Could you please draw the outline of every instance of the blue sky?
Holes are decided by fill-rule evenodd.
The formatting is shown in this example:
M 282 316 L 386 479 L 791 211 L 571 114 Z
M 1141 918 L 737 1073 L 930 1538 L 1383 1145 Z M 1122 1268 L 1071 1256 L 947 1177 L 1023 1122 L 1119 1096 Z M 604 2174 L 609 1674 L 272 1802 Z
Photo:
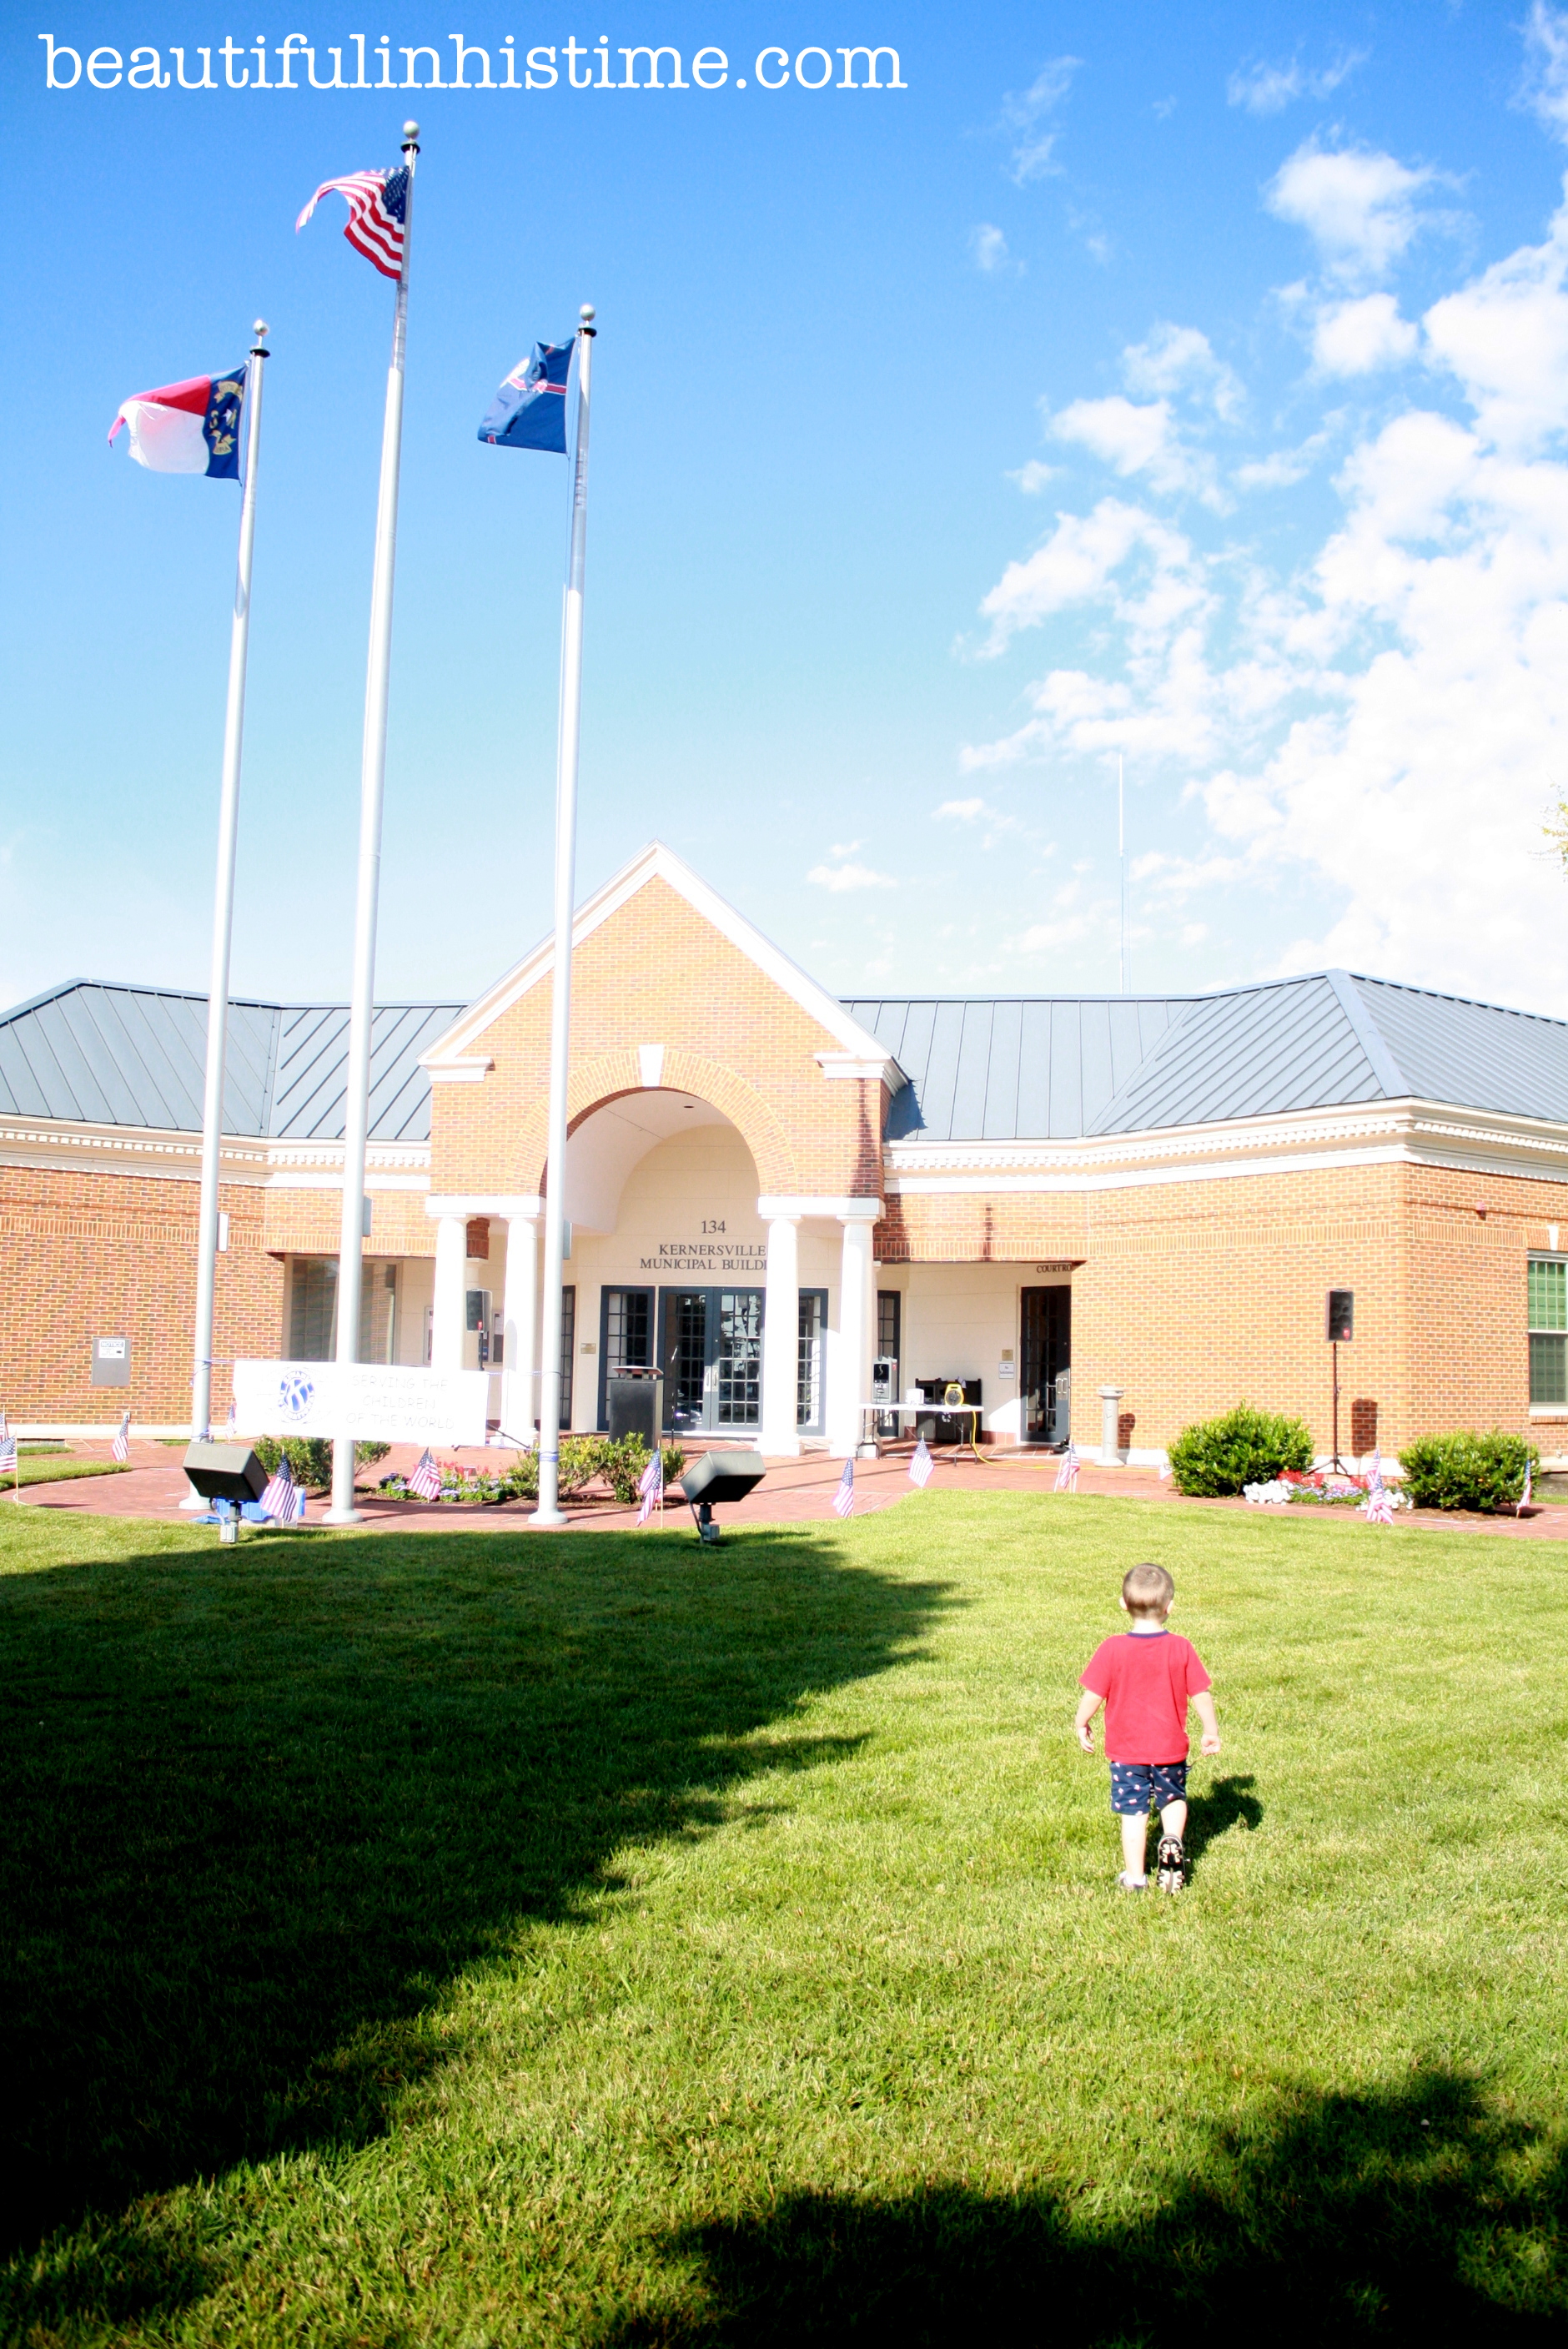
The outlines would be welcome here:
M 1223 984 L 1327 960 L 1568 1014 L 1568 905 L 1539 827 L 1563 783 L 1568 681 L 1568 227 L 1563 220 L 1568 19 L 1480 6 L 994 5 L 981 12 L 816 1 L 525 21 L 492 8 L 366 20 L 370 44 L 539 44 L 718 46 L 730 60 L 724 89 L 648 92 L 46 89 L 38 26 L 10 14 L 3 43 L 12 291 L 0 379 L 7 422 L 1 627 L 9 718 L 0 752 L 0 999 L 15 1000 L 73 974 L 204 986 L 237 493 L 228 485 L 146 474 L 103 438 L 127 394 L 238 360 L 258 312 L 273 326 L 257 549 L 234 988 L 297 997 L 346 992 L 374 504 L 392 289 L 343 243 L 336 198 L 296 238 L 293 218 L 319 179 L 394 159 L 405 113 L 421 122 L 379 958 L 381 996 L 472 995 L 547 927 L 564 464 L 479 446 L 476 420 L 520 352 L 599 305 L 579 883 L 586 891 L 657 833 L 822 979 L 844 991 L 1112 991 L 1119 978 L 1114 773 L 1127 761 L 1130 982 L 1144 990 Z M 221 43 L 217 15 L 142 0 L 40 20 L 80 53 Z M 866 40 L 897 47 L 903 90 L 758 89 L 755 57 Z M 236 43 L 303 28 L 319 60 L 360 26 L 313 6 L 234 28 Z

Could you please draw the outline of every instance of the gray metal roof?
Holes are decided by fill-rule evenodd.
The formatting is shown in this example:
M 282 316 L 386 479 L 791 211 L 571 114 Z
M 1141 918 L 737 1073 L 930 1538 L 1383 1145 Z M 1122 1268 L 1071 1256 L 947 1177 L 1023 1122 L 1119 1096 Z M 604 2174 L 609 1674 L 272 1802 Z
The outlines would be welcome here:
M 891 1103 L 887 1133 L 889 1140 L 1070 1138 L 1093 1130 L 1095 1121 L 1166 1031 L 1173 1009 L 1166 999 L 849 999 L 845 1008 L 889 1050 L 911 1081 Z
M 909 1080 L 891 1102 L 887 1138 L 938 1141 L 1063 1139 L 1188 1125 L 1384 1099 L 1417 1098 L 1568 1123 L 1568 1023 L 1337 970 L 1195 997 L 847 999 L 845 1008 L 887 1048 Z M 201 1130 L 207 998 L 181 991 L 73 981 L 0 1016 L 0 1113 L 171 1131 Z M 343 1137 L 348 1009 L 241 999 L 231 1005 L 224 1127 L 234 1135 L 334 1142 Z M 428 1003 L 379 1006 L 373 1018 L 370 1133 L 377 1141 L 427 1141 L 430 1128 L 428 1080 L 418 1061 L 465 1007 Z
M 848 999 L 846 1008 L 890 1050 L 910 1081 L 891 1103 L 887 1139 L 1025 1141 L 1144 1131 L 1380 1100 L 1414 1098 L 1568 1123 L 1568 1023 L 1337 970 L 1195 997 L 996 999 Z
M 74 981 L 0 1015 L 0 1112 L 180 1133 L 201 1131 L 208 998 L 180 991 Z M 261 1139 L 342 1140 L 349 1010 L 343 1005 L 299 1006 L 238 999 L 230 1006 L 223 1125 L 228 1133 Z M 378 1006 L 372 1018 L 371 1138 L 384 1142 L 429 1139 L 429 1081 L 418 1061 L 464 1007 L 456 1003 Z

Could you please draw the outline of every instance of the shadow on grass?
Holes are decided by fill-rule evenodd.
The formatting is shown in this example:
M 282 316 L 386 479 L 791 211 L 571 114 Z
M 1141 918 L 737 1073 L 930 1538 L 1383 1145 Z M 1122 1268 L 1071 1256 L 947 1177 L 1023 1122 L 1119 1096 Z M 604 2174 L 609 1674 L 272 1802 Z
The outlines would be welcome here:
M 1195 1864 L 1215 1840 L 1240 1823 L 1251 1833 L 1263 1823 L 1264 1806 L 1252 1790 L 1256 1781 L 1252 1775 L 1233 1775 L 1215 1779 L 1208 1788 L 1189 1794 L 1188 1822 L 1184 1840 L 1189 1865 Z
M 893 2201 L 814 2193 L 787 2198 L 764 2215 L 694 2229 L 662 2247 L 687 2275 L 686 2309 L 618 2323 L 600 2335 L 598 2349 L 643 2349 L 882 2339 L 906 2344 L 1190 2344 L 1195 2321 L 1222 2324 L 1232 2341 L 1367 2339 L 1430 2344 L 1561 2341 L 1568 2292 L 1561 2236 L 1565 2181 L 1563 2153 L 1489 2109 L 1474 2079 L 1430 2073 L 1400 2094 L 1358 2097 L 1300 2095 L 1216 2146 L 1199 2174 L 1159 2181 L 1149 2219 L 1107 2221 L 1067 2195 L 992 2195 L 945 2183 Z
M 854 1744 L 789 1734 L 791 1713 L 806 1696 L 875 1673 L 910 1652 L 944 1602 L 942 1589 L 864 1570 L 806 1529 L 750 1534 L 707 1556 L 677 1536 L 371 1535 L 330 1545 L 274 1537 L 18 1576 L 0 1581 L 0 1986 L 6 2040 L 3 2128 L 12 2184 L 0 2205 L 0 2239 L 23 2246 L 75 2218 L 251 2158 L 376 2133 L 392 2096 L 452 2050 L 433 2010 L 458 1968 L 515 1943 L 531 1920 L 569 1919 L 614 1886 L 615 1849 L 712 1831 L 754 1777 L 835 1761 Z

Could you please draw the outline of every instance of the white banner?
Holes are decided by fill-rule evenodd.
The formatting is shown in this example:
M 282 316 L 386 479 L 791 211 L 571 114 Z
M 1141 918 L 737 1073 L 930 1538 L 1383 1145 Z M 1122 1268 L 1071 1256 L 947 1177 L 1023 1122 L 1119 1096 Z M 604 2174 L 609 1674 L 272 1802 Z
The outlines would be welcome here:
M 335 1362 L 240 1361 L 232 1365 L 236 1425 L 243 1434 L 334 1436 L 343 1425 L 356 1437 L 378 1441 L 477 1446 L 485 1444 L 490 1379 L 488 1372 L 360 1364 L 345 1369 Z

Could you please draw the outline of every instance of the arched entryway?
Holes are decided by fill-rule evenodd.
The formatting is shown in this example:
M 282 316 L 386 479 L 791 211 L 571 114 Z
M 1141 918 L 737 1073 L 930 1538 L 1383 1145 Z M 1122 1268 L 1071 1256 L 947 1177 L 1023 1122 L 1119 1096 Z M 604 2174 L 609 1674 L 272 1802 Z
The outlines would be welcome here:
M 567 1147 L 563 1206 L 571 1234 L 562 1294 L 562 1424 L 581 1433 L 606 1426 L 610 1381 L 621 1368 L 655 1368 L 664 1378 L 665 1425 L 676 1438 L 751 1441 L 776 1457 L 818 1441 L 841 1453 L 855 1448 L 868 1381 L 875 1296 L 870 1244 L 879 1202 L 768 1195 L 748 1133 L 714 1099 L 668 1084 L 616 1092 L 584 1107 L 573 1120 Z M 506 1435 L 531 1441 L 538 1412 L 542 1198 L 495 1201 L 489 1246 L 502 1293 L 496 1414 Z M 432 1212 L 450 1211 L 452 1250 L 460 1246 L 457 1211 L 479 1203 L 431 1199 Z

